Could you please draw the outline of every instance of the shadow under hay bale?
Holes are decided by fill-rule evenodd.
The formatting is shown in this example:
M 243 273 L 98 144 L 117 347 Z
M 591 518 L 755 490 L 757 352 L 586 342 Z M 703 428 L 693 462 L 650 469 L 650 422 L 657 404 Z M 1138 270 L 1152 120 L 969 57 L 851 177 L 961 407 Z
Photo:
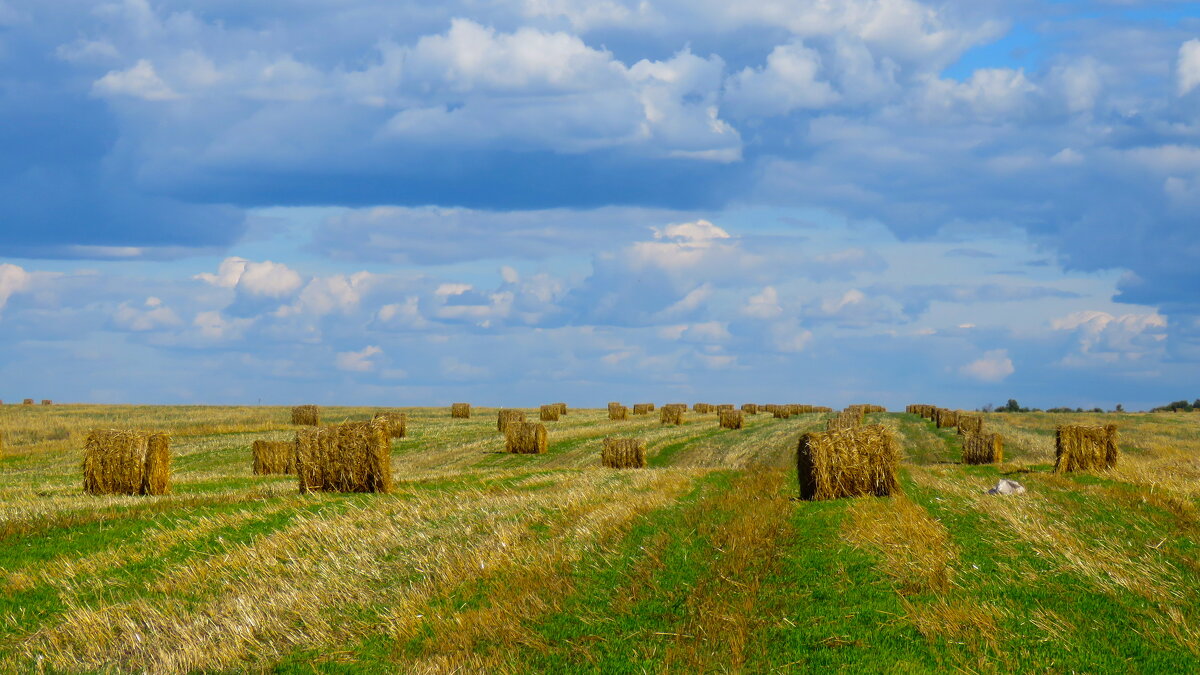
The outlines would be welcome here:
M 407 414 L 396 412 L 378 412 L 372 418 L 386 425 L 389 438 L 403 438 L 407 436 Z
M 471 415 L 471 408 L 469 403 L 453 403 L 451 406 L 451 418 L 460 419 L 469 419 Z
M 559 421 L 560 411 L 558 404 L 552 404 L 550 405 L 543 405 L 540 407 L 539 418 L 542 421 Z
M 611 403 L 608 412 L 608 416 L 609 420 L 627 420 L 628 416 L 628 407 L 618 404 L 614 406 Z
M 91 430 L 85 441 L 83 466 L 84 480 L 83 488 L 86 493 L 96 495 L 124 494 L 129 495 L 162 495 L 168 493 L 170 480 L 170 437 L 164 433 L 145 433 L 127 430 Z
M 625 468 L 646 468 L 646 444 L 644 440 L 633 438 L 619 438 L 605 437 L 603 441 L 603 446 L 601 459 L 603 467 L 620 469 Z
M 255 440 L 252 444 L 252 470 L 254 475 L 288 474 L 296 474 L 296 443 L 292 441 Z
M 643 403 L 641 404 L 634 404 L 632 412 L 635 415 L 644 415 L 649 413 L 654 410 L 654 405 L 647 403 Z
M 721 410 L 719 413 L 719 428 L 739 430 L 743 428 L 744 422 L 743 412 L 734 410 Z
M 293 425 L 319 426 L 320 422 L 320 414 L 319 407 L 315 405 L 303 405 L 293 407 L 291 413 Z
M 506 440 L 505 447 L 506 452 L 518 454 L 543 454 L 547 452 L 548 440 L 545 426 L 539 423 L 525 422 L 517 422 L 509 425 L 505 433 Z
M 498 410 L 497 417 L 497 430 L 502 433 L 506 431 L 509 425 L 515 423 L 522 423 L 526 420 L 524 411 L 506 409 Z
M 684 410 L 675 406 L 668 405 L 663 407 L 660 411 L 660 424 L 682 425 L 683 421 Z
M 1067 472 L 1083 470 L 1108 469 L 1115 467 L 1119 456 L 1117 426 L 1110 424 L 1102 426 L 1061 425 L 1056 428 L 1056 457 L 1055 472 Z
M 752 415 L 757 415 L 759 411 L 759 406 L 756 404 L 748 404 L 750 403 L 741 405 L 741 409 L 744 413 Z
M 301 493 L 315 491 L 361 493 L 390 491 L 392 487 L 391 454 L 387 423 L 373 420 L 369 422 L 349 422 L 338 425 L 298 431 L 295 444 L 296 469 Z
M 963 463 L 973 465 L 998 463 L 1003 461 L 1003 437 L 997 433 L 969 432 L 963 436 Z
M 897 476 L 899 460 L 899 447 L 888 428 L 882 425 L 871 425 L 841 430 L 805 433 L 800 438 L 797 454 L 797 472 L 801 498 L 809 500 L 823 500 L 857 496 L 889 496 L 897 490 Z

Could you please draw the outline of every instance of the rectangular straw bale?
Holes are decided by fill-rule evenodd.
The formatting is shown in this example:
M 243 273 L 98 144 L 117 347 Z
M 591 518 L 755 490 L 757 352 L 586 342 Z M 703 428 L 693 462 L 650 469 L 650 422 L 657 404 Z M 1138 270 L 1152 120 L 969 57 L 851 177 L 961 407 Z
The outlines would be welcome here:
M 166 433 L 145 433 L 129 430 L 97 429 L 90 432 L 85 441 L 83 468 L 85 493 L 97 495 L 119 494 L 136 495 L 160 495 L 168 493 L 170 478 L 170 440 Z
M 1114 424 L 1101 426 L 1061 425 L 1056 428 L 1056 472 L 1067 472 L 1080 470 L 1111 469 L 1116 465 L 1119 453 L 1117 428 Z
M 27 398 L 23 400 L 22 405 L 28 406 L 32 406 L 34 404 L 34 400 L 31 398 Z
M 292 441 L 255 440 L 252 444 L 252 472 L 256 475 L 285 474 L 294 474 L 296 470 L 296 443 Z
M 390 431 L 387 421 L 373 420 L 368 422 L 347 422 L 334 427 L 331 451 L 322 457 L 322 490 L 330 492 L 367 493 L 390 492 L 392 485 Z
M 830 431 L 844 429 L 852 429 L 861 426 L 862 422 L 862 416 L 855 411 L 844 411 L 826 420 L 826 430 Z
M 53 404 L 53 401 L 49 399 L 45 399 L 41 400 L 41 405 L 45 406 L 49 406 Z
M 541 405 L 540 408 L 539 417 L 541 421 L 559 421 L 560 410 L 557 404 Z
M 773 414 L 773 419 L 789 419 L 791 415 L 789 408 L 786 406 L 779 406 L 774 409 Z
M 683 423 L 683 410 L 677 407 L 667 405 L 661 408 L 660 413 L 660 424 L 672 424 L 678 426 Z
M 622 403 L 614 401 L 608 403 L 608 409 L 612 410 L 613 409 L 617 407 L 622 407 Z
M 337 452 L 337 436 L 335 428 L 331 426 L 325 426 L 297 430 L 295 440 L 295 468 L 301 493 L 306 493 L 323 490 L 326 484 L 324 473 L 326 458 Z
M 759 406 L 756 404 L 749 403 L 741 405 L 741 409 L 744 413 L 752 415 L 757 415 L 759 411 Z
M 314 405 L 301 405 L 292 408 L 292 424 L 298 425 L 317 426 L 320 424 L 320 414 L 318 406 Z
M 821 432 L 809 432 L 801 435 L 797 453 L 797 472 L 801 497 L 810 500 L 823 500 L 866 495 L 887 496 L 896 491 L 900 448 L 888 428 L 882 425 L 868 425 L 849 429 Z
M 503 409 L 498 411 L 497 416 L 497 430 L 502 433 L 505 432 L 510 423 L 522 423 L 526 421 L 525 415 L 523 411 L 508 409 Z
M 626 420 L 628 417 L 628 407 L 618 404 L 614 406 L 610 404 L 608 412 L 610 420 Z
M 736 407 L 732 404 L 721 404 L 716 406 L 716 410 L 719 414 L 722 411 L 733 411 Z
M 559 402 L 552 405 L 556 406 L 559 414 L 560 415 L 564 416 L 568 414 L 567 404 L 563 402 Z
M 936 408 L 933 420 L 937 428 L 945 428 L 957 426 L 959 413 L 957 411 L 941 408 Z
M 957 420 L 958 434 L 963 435 L 973 433 L 978 434 L 983 432 L 983 417 L 978 415 L 974 415 L 959 413 Z
M 719 427 L 726 429 L 742 429 L 744 422 L 743 412 L 735 410 L 721 410 L 719 413 Z
M 973 465 L 998 463 L 1003 460 L 1003 437 L 997 433 L 969 432 L 963 436 L 963 463 Z
M 373 419 L 385 424 L 389 438 L 404 438 L 407 434 L 407 417 L 406 413 L 398 412 L 388 412 L 377 412 L 373 417 Z
M 612 468 L 644 468 L 646 464 L 646 444 L 644 440 L 633 438 L 623 438 L 605 437 L 603 441 L 603 446 L 601 459 L 603 467 Z
M 708 413 L 710 408 L 710 404 L 704 403 L 695 403 L 692 408 L 693 412 L 700 414 L 704 414 Z
M 634 404 L 632 413 L 635 415 L 640 415 L 649 414 L 654 408 L 653 404 L 643 403 L 639 404 Z
M 451 406 L 451 418 L 456 419 L 469 419 L 471 415 L 471 407 L 469 403 L 453 403 Z
M 545 426 L 539 423 L 520 422 L 510 424 L 506 432 L 506 452 L 521 454 L 543 454 L 547 452 L 548 440 Z

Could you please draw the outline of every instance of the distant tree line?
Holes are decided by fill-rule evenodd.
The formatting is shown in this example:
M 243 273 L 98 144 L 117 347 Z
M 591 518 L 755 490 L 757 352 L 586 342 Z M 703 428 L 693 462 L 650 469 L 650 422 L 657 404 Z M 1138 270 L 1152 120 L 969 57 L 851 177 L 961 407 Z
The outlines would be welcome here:
M 1151 412 L 1190 412 L 1200 410 L 1200 397 L 1191 403 L 1185 400 L 1176 401 L 1163 406 L 1153 408 Z
M 1017 413 L 1036 412 L 1044 412 L 1039 408 L 1029 408 L 1021 406 L 1016 399 L 1008 399 L 1006 404 L 999 407 L 995 407 L 991 404 L 986 405 L 981 409 L 985 412 L 1013 412 Z M 1082 413 L 1086 412 L 1097 413 L 1101 413 L 1105 412 L 1101 407 L 1095 407 L 1089 410 L 1081 408 L 1057 407 L 1046 409 L 1045 412 L 1060 413 Z M 1124 408 L 1122 404 L 1117 404 L 1113 412 L 1124 412 Z M 1200 398 L 1196 402 L 1195 407 L 1200 409 Z

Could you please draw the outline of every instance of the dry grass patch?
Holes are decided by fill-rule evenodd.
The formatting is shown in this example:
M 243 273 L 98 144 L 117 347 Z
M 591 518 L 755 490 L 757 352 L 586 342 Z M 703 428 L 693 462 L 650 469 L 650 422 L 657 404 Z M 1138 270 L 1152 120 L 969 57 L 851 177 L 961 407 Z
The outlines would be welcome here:
M 925 509 L 902 495 L 896 495 L 893 499 L 885 501 L 867 499 L 856 501 L 848 510 L 842 534 L 854 546 L 871 550 L 882 558 L 881 570 L 896 579 L 902 594 L 912 594 L 928 592 L 945 593 L 952 589 L 955 572 L 954 567 L 958 554 L 948 531 L 942 523 L 932 518 Z
M 292 424 L 297 425 L 318 426 L 320 423 L 320 410 L 318 406 L 314 405 L 300 405 L 292 408 L 291 413 Z

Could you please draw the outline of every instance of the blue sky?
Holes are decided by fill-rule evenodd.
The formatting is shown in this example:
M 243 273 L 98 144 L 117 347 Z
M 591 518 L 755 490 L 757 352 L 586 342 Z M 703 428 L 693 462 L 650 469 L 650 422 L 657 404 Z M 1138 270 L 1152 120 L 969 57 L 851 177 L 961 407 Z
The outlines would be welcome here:
M 984 405 L 1016 398 L 1028 405 L 1139 408 L 1200 394 L 1200 8 L 1186 2 L 921 2 L 910 0 L 716 2 L 708 0 L 497 0 L 493 2 L 46 2 L 0 1 L 0 398 L 159 403 L 535 404 L 558 399 L 591 406 L 618 400 Z

